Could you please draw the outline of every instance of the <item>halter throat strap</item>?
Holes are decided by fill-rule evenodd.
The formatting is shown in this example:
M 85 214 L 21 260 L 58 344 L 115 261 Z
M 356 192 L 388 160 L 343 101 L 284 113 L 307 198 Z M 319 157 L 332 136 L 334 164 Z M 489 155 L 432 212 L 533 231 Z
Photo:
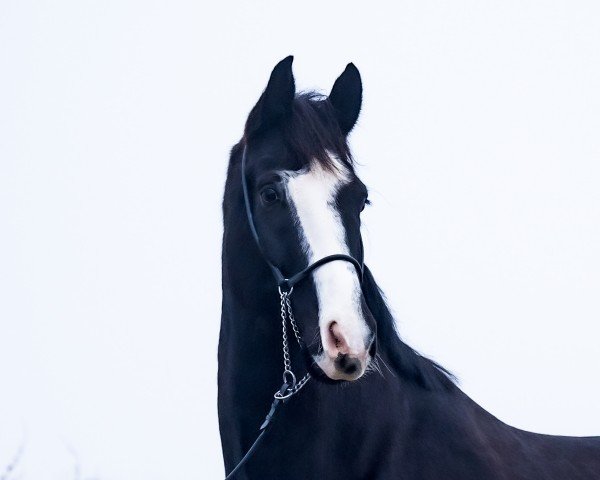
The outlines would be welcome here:
M 289 290 L 315 270 L 325 264 L 334 261 L 345 261 L 351 263 L 355 268 L 361 282 L 363 277 L 363 264 L 353 257 L 345 254 L 334 254 L 326 256 L 312 263 L 299 272 L 289 277 L 285 276 L 278 267 L 273 264 L 269 259 L 262 245 L 256 228 L 252 211 L 250 195 L 246 174 L 247 144 L 244 146 L 241 163 L 241 178 L 246 214 L 251 232 L 255 242 L 262 256 L 272 272 L 279 287 L 284 290 Z M 362 249 L 362 238 L 361 240 L 361 251 Z

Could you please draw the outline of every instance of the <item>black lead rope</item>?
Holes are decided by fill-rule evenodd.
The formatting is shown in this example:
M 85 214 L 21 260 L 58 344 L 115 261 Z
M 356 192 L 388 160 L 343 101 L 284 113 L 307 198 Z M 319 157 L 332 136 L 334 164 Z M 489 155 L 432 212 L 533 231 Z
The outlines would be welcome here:
M 250 229 L 255 242 L 261 254 L 273 273 L 281 296 L 289 302 L 289 298 L 294 286 L 305 278 L 316 269 L 327 263 L 334 261 L 345 261 L 351 263 L 355 268 L 362 284 L 364 265 L 353 257 L 345 254 L 334 254 L 326 256 L 312 263 L 296 274 L 286 277 L 277 266 L 270 261 L 261 244 L 255 224 L 251 206 L 250 195 L 246 175 L 246 166 L 247 148 L 245 144 L 243 151 L 241 163 L 241 179 L 246 213 Z M 240 461 L 226 477 L 225 480 L 231 480 L 254 454 L 264 437 L 268 428 L 271 424 L 279 406 L 283 404 L 302 388 L 310 376 L 308 374 L 302 381 L 297 384 L 291 371 L 284 371 L 284 382 L 280 389 L 276 392 L 271 407 L 260 428 L 260 433 L 254 442 Z M 291 373 L 292 385 L 288 383 L 286 373 Z M 295 328 L 295 324 L 290 310 L 290 321 Z M 361 256 L 363 247 L 361 238 Z M 284 325 L 286 320 L 284 316 Z
M 224 480 L 231 480 L 242 467 L 252 456 L 264 437 L 268 427 L 276 412 L 279 405 L 286 401 L 275 398 L 272 403 L 271 408 L 265 419 L 260 427 L 260 433 L 252 445 L 241 460 L 227 476 Z M 289 386 L 287 383 L 284 383 L 278 392 L 281 396 L 285 393 Z

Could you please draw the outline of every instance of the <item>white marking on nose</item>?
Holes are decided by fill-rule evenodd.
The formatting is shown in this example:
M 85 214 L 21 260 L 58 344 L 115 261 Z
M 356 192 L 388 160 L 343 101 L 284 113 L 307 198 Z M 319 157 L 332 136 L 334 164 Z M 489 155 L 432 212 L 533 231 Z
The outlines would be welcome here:
M 295 211 L 304 248 L 311 263 L 331 254 L 350 254 L 346 241 L 346 234 L 340 214 L 336 206 L 336 199 L 339 189 L 350 182 L 351 178 L 347 168 L 338 158 L 331 156 L 335 169 L 328 170 L 315 160 L 308 169 L 287 174 L 287 190 Z M 325 352 L 330 359 L 334 359 L 339 352 L 326 339 L 330 337 L 330 327 L 333 321 L 343 334 L 348 354 L 365 358 L 365 340 L 369 334 L 369 329 L 363 316 L 361 305 L 361 291 L 359 279 L 355 268 L 351 263 L 344 261 L 332 261 L 318 268 L 312 273 L 315 283 L 319 309 L 319 326 Z

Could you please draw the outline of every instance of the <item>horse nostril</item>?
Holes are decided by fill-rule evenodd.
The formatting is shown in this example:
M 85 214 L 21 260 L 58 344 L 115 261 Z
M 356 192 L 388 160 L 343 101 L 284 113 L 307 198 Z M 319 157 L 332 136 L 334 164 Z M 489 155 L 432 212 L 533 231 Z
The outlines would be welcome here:
M 361 366 L 360 361 L 357 359 L 344 354 L 339 354 L 335 361 L 335 365 L 338 370 L 348 375 L 352 375 L 359 371 Z
M 329 343 L 331 350 L 336 351 L 341 354 L 346 354 L 348 350 L 348 345 L 345 339 L 337 322 L 336 321 L 332 321 L 329 326 L 328 330 L 329 336 Z

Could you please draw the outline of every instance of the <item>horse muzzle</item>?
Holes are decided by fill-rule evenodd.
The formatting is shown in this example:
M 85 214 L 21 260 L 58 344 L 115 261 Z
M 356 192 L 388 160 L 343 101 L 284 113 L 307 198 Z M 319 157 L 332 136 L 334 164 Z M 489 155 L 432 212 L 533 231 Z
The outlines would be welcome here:
M 367 338 L 354 338 L 337 321 L 332 321 L 326 328 L 321 330 L 321 336 L 323 351 L 318 355 L 314 357 L 315 363 L 326 376 L 331 380 L 352 381 L 359 379 L 365 372 L 372 358 L 375 354 L 375 334 L 369 334 Z

